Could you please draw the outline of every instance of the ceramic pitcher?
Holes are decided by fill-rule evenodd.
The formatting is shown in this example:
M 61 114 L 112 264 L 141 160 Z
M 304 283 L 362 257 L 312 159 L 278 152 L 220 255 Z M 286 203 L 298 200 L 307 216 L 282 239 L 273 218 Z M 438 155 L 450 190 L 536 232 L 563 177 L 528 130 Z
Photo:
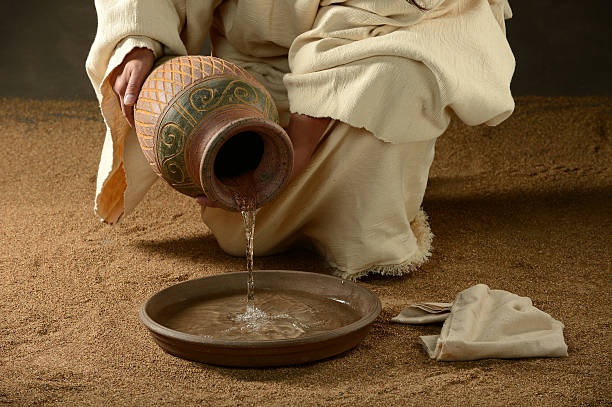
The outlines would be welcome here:
M 256 207 L 260 207 L 275 196 L 289 180 L 293 163 L 293 151 L 291 142 L 285 131 L 278 124 L 278 112 L 268 91 L 245 70 L 225 60 L 207 56 L 182 56 L 161 59 L 143 84 L 134 111 L 136 131 L 143 152 L 154 171 L 175 189 L 190 196 L 205 195 L 218 206 L 230 210 L 239 210 L 233 196 L 242 188 L 254 191 Z M 236 184 L 236 178 L 244 184 Z

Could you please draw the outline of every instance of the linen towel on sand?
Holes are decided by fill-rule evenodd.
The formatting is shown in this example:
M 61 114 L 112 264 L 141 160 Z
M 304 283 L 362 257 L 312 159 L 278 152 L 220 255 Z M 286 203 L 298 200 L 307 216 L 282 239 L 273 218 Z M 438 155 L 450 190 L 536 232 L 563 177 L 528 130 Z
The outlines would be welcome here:
M 448 317 L 453 304 L 452 303 L 423 302 L 425 303 L 420 303 L 412 304 L 401 311 L 400 314 L 393 318 L 392 321 L 402 323 L 418 325 L 427 324 L 445 321 Z
M 452 109 L 467 125 L 498 124 L 510 115 L 514 106 L 509 84 L 514 70 L 514 58 L 505 37 L 504 19 L 512 16 L 507 0 L 418 0 L 425 11 L 404 0 L 267 0 L 247 1 L 195 0 L 96 0 L 98 30 L 86 63 L 87 71 L 100 103 L 107 130 L 98 172 L 95 211 L 104 222 L 114 223 L 134 209 L 157 178 L 141 152 L 133 130 L 126 123 L 108 77 L 134 47 L 149 47 L 156 56 L 197 54 L 209 31 L 214 55 L 234 62 L 255 76 L 270 92 L 278 107 L 281 125 L 286 126 L 291 112 L 317 117 L 330 117 L 356 128 L 363 128 L 380 140 L 396 144 L 433 140 L 446 130 Z
M 460 361 L 493 358 L 559 357 L 568 355 L 563 335 L 564 324 L 533 306 L 530 298 L 522 297 L 504 290 L 491 290 L 487 285 L 478 284 L 459 293 L 452 304 L 440 303 L 413 304 L 391 320 L 395 322 L 415 324 L 438 322 L 445 319 L 440 335 L 420 336 L 422 343 L 430 357 L 439 361 Z

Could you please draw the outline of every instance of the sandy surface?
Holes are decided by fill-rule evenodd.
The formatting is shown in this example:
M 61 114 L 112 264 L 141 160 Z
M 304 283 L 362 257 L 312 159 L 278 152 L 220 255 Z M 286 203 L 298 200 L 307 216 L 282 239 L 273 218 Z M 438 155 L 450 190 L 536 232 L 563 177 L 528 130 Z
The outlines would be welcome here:
M 270 369 L 227 369 L 190 362 L 167 355 L 154 344 L 136 315 L 147 296 L 179 281 L 244 268 L 244 260 L 225 255 L 202 225 L 196 205 L 158 181 L 136 212 L 119 226 L 104 226 L 91 213 L 97 164 L 103 137 L 103 126 L 95 102 L 48 102 L 0 99 L 0 121 L 3 153 L 0 165 L 0 404 L 175 405 L 416 405 L 420 406 L 467 405 L 608 405 L 612 403 L 611 320 L 611 208 L 612 184 L 610 131 L 612 124 L 611 98 L 520 98 L 515 116 L 497 128 L 468 128 L 455 122 L 440 140 L 424 206 L 435 234 L 433 258 L 418 271 L 404 278 L 371 278 L 361 283 L 379 295 L 384 309 L 370 334 L 357 348 L 341 356 L 305 366 Z M 421 300 L 451 301 L 457 292 L 478 282 L 533 298 L 535 305 L 563 322 L 570 357 L 561 359 L 491 360 L 457 363 L 431 362 L 418 343 L 418 335 L 435 333 L 440 327 L 414 327 L 388 322 L 404 305 Z M 294 252 L 279 256 L 256 259 L 256 269 L 320 270 L 322 262 L 308 252 Z

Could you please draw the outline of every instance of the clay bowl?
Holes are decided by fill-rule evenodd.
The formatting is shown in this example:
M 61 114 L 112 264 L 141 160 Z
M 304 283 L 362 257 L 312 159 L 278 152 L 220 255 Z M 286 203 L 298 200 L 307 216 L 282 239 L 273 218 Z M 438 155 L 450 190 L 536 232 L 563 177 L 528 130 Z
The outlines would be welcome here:
M 141 308 L 139 316 L 142 322 L 149 330 L 154 340 L 162 349 L 171 354 L 182 358 L 210 364 L 237 367 L 263 367 L 289 365 L 310 362 L 333 356 L 355 347 L 367 333 L 370 327 L 381 311 L 381 303 L 377 296 L 369 290 L 354 283 L 331 276 L 305 272 L 272 270 L 272 271 L 255 271 L 256 290 L 268 289 L 283 291 L 288 290 L 299 291 L 344 302 L 357 312 L 359 319 L 351 324 L 320 333 L 291 339 L 230 341 L 189 334 L 171 329 L 161 323 L 168 318 L 167 309 L 176 309 L 176 305 L 184 302 L 203 301 L 209 298 L 246 292 L 247 272 L 234 272 L 191 280 L 179 283 L 162 290 L 150 297 Z

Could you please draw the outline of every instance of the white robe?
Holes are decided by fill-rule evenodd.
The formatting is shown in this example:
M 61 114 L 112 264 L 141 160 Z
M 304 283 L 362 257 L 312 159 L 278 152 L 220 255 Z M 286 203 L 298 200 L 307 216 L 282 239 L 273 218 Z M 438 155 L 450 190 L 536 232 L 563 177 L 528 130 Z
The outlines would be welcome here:
M 365 134 L 381 142 L 406 148 L 412 143 L 429 142 L 432 153 L 434 140 L 445 131 L 450 119 L 450 109 L 469 125 L 498 124 L 510 115 L 515 107 L 509 86 L 514 69 L 514 58 L 505 37 L 504 19 L 512 15 L 506 0 L 416 0 L 426 11 L 404 0 L 96 0 L 98 30 L 87 61 L 87 70 L 98 97 L 108 129 L 99 166 L 95 211 L 102 220 L 113 223 L 134 209 L 156 178 L 140 151 L 135 135 L 122 115 L 107 77 L 133 47 L 148 47 L 158 56 L 196 54 L 209 31 L 214 55 L 235 63 L 250 72 L 269 90 L 277 105 L 282 125 L 286 126 L 291 112 L 317 117 L 330 117 L 350 127 L 336 126 L 347 134 Z M 350 252 L 329 254 L 330 241 L 313 244 L 343 277 L 365 274 L 369 270 L 401 272 L 421 262 L 407 257 L 420 244 L 417 238 L 402 251 L 382 260 L 339 263 L 332 258 L 355 258 Z M 394 191 L 397 185 L 382 178 L 377 182 L 387 186 L 386 193 L 370 194 L 363 192 L 376 206 L 376 201 L 412 199 L 405 206 L 413 209 L 388 215 L 388 223 L 403 222 L 406 228 L 418 217 L 413 208 L 420 206 L 424 189 L 410 193 Z M 283 218 L 299 218 L 298 207 L 284 207 L 285 213 L 277 212 L 269 216 L 271 222 Z M 335 200 L 320 200 L 321 210 L 344 211 Z M 298 221 L 297 229 L 283 234 L 298 242 L 305 228 Z M 284 246 L 285 240 L 261 245 L 265 254 Z M 224 229 L 211 226 L 222 247 L 235 246 L 223 240 Z M 411 176 L 422 177 L 429 169 L 429 158 L 421 157 L 422 168 Z M 294 189 L 311 182 L 307 176 L 294 180 L 290 188 Z M 203 217 L 209 226 L 218 224 L 213 218 L 216 209 Z M 374 233 L 363 246 L 374 246 L 381 237 Z M 342 160 L 342 150 L 326 156 L 328 160 Z M 356 224 L 357 236 L 372 225 Z M 216 216 L 229 223 L 235 214 Z M 348 177 L 342 181 L 364 189 Z M 404 269 L 394 263 L 403 259 Z M 341 164 L 335 173 L 343 173 Z

